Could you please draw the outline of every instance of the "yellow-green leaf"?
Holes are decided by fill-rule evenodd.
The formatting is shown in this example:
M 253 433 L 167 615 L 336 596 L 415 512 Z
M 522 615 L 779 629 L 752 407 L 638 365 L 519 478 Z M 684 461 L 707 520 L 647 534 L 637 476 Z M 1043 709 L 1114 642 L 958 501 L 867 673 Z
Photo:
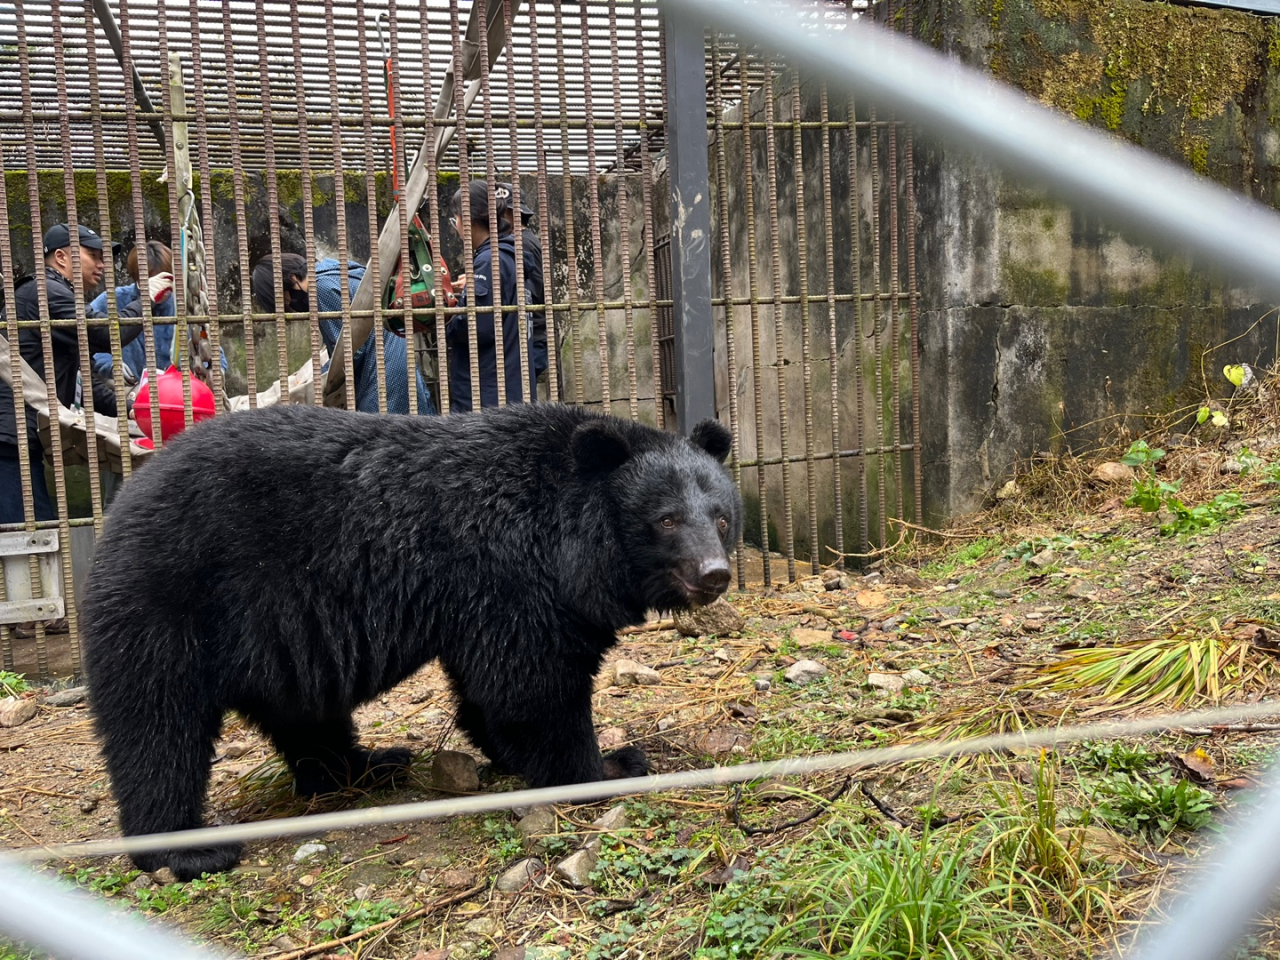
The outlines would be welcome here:
M 1223 374 L 1234 386 L 1238 388 L 1242 385 L 1245 375 L 1244 366 L 1237 364 L 1226 365 L 1223 369 Z

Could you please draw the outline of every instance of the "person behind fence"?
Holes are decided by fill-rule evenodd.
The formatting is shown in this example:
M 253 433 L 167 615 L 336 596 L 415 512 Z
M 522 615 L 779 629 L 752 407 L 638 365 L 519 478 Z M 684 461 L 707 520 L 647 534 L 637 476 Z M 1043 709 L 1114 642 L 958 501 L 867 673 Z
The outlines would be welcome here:
M 409 414 L 407 353 L 406 340 L 383 328 L 382 337 L 386 361 L 387 412 Z M 356 409 L 361 412 L 378 413 L 377 371 L 378 355 L 375 338 L 378 330 L 373 328 L 364 343 L 352 356 Z M 310 280 L 305 259 L 296 253 L 284 253 L 281 258 L 286 313 L 306 314 L 310 308 Z M 314 282 L 319 313 L 340 313 L 343 307 L 340 264 L 335 258 L 323 258 L 316 265 Z M 273 314 L 276 310 L 274 273 L 271 261 L 262 260 L 254 267 L 251 274 L 251 290 L 260 311 Z M 324 344 L 332 357 L 342 330 L 341 316 L 320 318 L 319 327 Z M 418 415 L 433 415 L 437 412 L 429 389 L 419 370 L 415 370 Z M 354 297 L 365 271 L 364 265 L 348 260 L 348 305 Z M 321 372 L 329 368 L 326 362 Z
M 481 408 L 498 405 L 495 313 L 500 307 L 517 305 L 515 247 L 509 219 L 501 216 L 510 207 L 510 190 L 499 184 L 494 190 L 499 211 L 499 237 L 491 237 L 489 226 L 489 188 L 485 180 L 472 180 L 469 187 L 470 224 L 462 224 L 462 189 L 456 193 L 451 202 L 449 222 L 461 236 L 463 229 L 469 229 L 473 253 L 472 275 L 460 277 L 462 289 L 458 299 L 458 312 L 451 316 L 446 326 L 451 412 L 469 412 L 473 409 L 468 318 L 465 309 L 470 304 L 477 308 L 475 329 L 477 344 Z M 537 396 L 522 382 L 519 325 L 517 312 L 502 312 L 505 397 L 507 403 L 524 402 L 527 390 L 531 398 Z M 530 378 L 536 381 L 536 371 L 547 368 L 545 336 L 542 344 L 529 343 Z M 492 250 L 496 244 L 498 251 L 499 273 L 496 288 L 492 277 Z
M 168 277 L 168 288 L 161 300 L 153 301 L 152 318 L 174 317 L 176 313 L 176 300 L 172 288 L 173 261 L 171 248 L 158 241 L 152 240 L 146 243 L 149 286 L 153 288 L 164 284 L 164 277 Z M 125 382 L 130 385 L 136 384 L 146 366 L 145 337 L 139 337 L 121 349 Z M 139 255 L 136 245 L 128 255 L 126 267 L 133 283 L 115 288 L 117 311 L 124 311 L 139 298 Z M 158 324 L 153 327 L 155 359 L 159 373 L 169 368 L 175 325 Z M 93 353 L 91 363 L 93 376 L 109 385 L 113 382 L 114 362 L 110 351 Z M 108 311 L 107 294 L 105 290 L 88 305 L 98 316 L 106 316 Z
M 23 491 L 19 466 L 18 442 L 25 442 L 31 457 L 32 499 L 37 521 L 58 519 L 49 496 L 43 468 L 45 452 L 40 439 L 36 411 L 27 404 L 25 430 L 19 431 L 14 414 L 14 396 L 10 383 L 0 378 L 0 523 L 24 522 Z M 60 223 L 47 231 L 43 239 L 44 279 L 50 320 L 76 319 L 69 226 Z M 81 406 L 82 394 L 78 334 L 75 326 L 51 325 L 53 381 L 59 404 L 71 408 Z M 103 275 L 103 245 L 100 236 L 82 225 L 79 232 L 82 291 L 86 299 L 97 290 Z M 17 320 L 40 321 L 39 276 L 30 276 L 16 286 L 14 309 Z M 41 378 L 48 378 L 40 328 L 28 327 L 19 331 L 19 354 Z M 109 352 L 111 348 L 109 328 L 92 324 L 86 329 L 90 351 Z M 114 392 L 94 385 L 94 411 L 113 417 L 118 414 Z M 120 324 L 121 343 L 129 344 L 143 331 L 140 323 Z M 166 281 L 160 276 L 151 291 L 153 301 L 164 298 L 172 284 L 172 276 Z M 119 314 L 122 320 L 140 318 L 142 303 L 138 298 Z M 100 318 L 106 315 L 86 306 L 87 318 Z
M 541 239 L 530 225 L 534 215 L 532 210 L 522 199 L 520 209 L 521 235 L 521 249 L 530 341 L 530 362 L 532 366 L 531 377 L 536 382 L 548 368 L 546 311 L 533 309 L 535 305 L 542 306 L 545 302 Z M 514 191 L 511 184 L 498 184 L 499 189 L 505 189 L 512 198 L 504 203 L 500 200 L 500 219 L 504 221 L 508 229 L 514 233 Z M 562 383 L 558 394 L 563 397 Z M 560 375 L 559 365 L 556 372 Z

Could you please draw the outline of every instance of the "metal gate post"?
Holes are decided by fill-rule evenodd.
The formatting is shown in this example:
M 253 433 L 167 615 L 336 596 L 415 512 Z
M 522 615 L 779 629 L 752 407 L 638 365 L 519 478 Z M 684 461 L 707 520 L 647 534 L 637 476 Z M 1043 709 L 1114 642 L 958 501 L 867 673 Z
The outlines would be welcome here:
M 703 22 L 670 5 L 663 5 L 666 62 L 666 126 L 671 209 L 671 249 L 677 427 L 686 437 L 700 420 L 715 417 L 714 332 L 711 299 L 711 228 Z

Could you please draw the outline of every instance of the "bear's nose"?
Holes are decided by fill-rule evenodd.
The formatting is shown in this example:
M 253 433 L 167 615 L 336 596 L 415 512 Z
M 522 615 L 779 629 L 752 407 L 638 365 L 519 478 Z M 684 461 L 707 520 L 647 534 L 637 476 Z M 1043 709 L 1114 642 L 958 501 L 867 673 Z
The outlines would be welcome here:
M 730 568 L 727 560 L 719 558 L 704 560 L 700 567 L 699 578 L 702 589 L 709 592 L 721 593 L 728 587 L 730 580 Z

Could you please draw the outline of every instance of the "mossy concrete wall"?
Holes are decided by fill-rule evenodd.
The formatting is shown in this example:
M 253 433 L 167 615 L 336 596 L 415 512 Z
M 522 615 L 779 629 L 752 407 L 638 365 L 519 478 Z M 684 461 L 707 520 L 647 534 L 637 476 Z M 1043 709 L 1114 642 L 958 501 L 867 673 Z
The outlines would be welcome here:
M 573 176 L 569 186 L 575 248 L 572 269 L 567 257 L 565 178 L 552 176 L 547 183 L 548 210 L 539 214 L 536 225 L 545 242 L 550 236 L 554 301 L 567 304 L 571 279 L 576 281 L 579 310 L 557 312 L 569 398 L 601 403 L 601 357 L 594 301 L 596 265 L 591 238 L 589 179 Z M 210 176 L 219 311 L 238 314 L 242 302 L 239 245 L 243 234 L 250 266 L 269 254 L 269 209 L 263 172 L 247 170 L 243 183 L 245 203 L 243 215 L 235 202 L 235 185 L 231 170 L 214 170 Z M 622 299 L 620 241 L 622 192 L 617 175 L 597 178 L 605 300 Z M 15 275 L 22 276 L 34 269 L 33 237 L 29 181 L 26 171 L 8 171 L 5 182 Z M 347 173 L 343 179 L 348 258 L 367 263 L 370 253 L 368 186 L 364 175 Z M 647 302 L 649 294 L 643 244 L 647 241 L 639 176 L 627 175 L 625 213 L 630 227 L 632 295 L 635 303 Z M 302 177 L 296 170 L 277 172 L 278 219 L 283 249 L 304 253 Z M 624 310 L 605 310 L 613 412 L 626 416 L 629 385 L 629 370 Z M 317 252 L 321 257 L 338 255 L 335 176 L 322 174 L 312 176 L 313 213 Z M 106 175 L 111 238 L 131 247 L 136 233 L 131 175 L 126 171 L 109 171 Z M 653 421 L 653 370 L 648 309 L 632 311 L 636 390 L 642 416 Z M 139 181 L 146 235 L 172 246 L 168 186 L 153 172 L 143 172 Z M 41 224 L 45 227 L 67 219 L 63 170 L 40 170 L 37 177 Z M 278 379 L 278 362 L 274 323 L 256 323 L 256 374 L 258 390 Z M 98 184 L 95 172 L 75 172 L 77 214 L 81 223 L 101 233 Z M 242 338 L 237 325 L 229 325 L 224 340 L 229 360 L 228 389 L 234 394 L 247 390 Z M 463 271 L 461 238 L 445 225 L 433 232 L 453 273 Z M 309 356 L 310 338 L 304 324 L 289 326 L 289 367 L 296 370 Z M 390 178 L 378 173 L 374 185 L 378 230 L 392 210 Z M 438 175 L 438 201 L 443 222 L 459 181 L 456 173 Z M 538 213 L 536 178 L 522 178 L 523 201 Z M 577 397 L 574 364 L 581 357 L 582 398 Z
M 1135 242 L 1106 223 L 1048 199 L 1035 188 L 1006 178 L 988 161 L 923 140 L 918 148 L 922 324 L 926 506 L 933 519 L 973 509 L 1007 479 L 1016 460 L 1041 451 L 1085 447 L 1120 424 L 1140 425 L 1142 415 L 1163 412 L 1203 391 L 1200 358 L 1206 349 L 1244 335 L 1207 365 L 1209 377 L 1227 360 L 1272 361 L 1276 326 L 1254 323 L 1271 308 L 1257 294 L 1195 269 L 1177 250 L 1154 250 Z M 1173 6 L 1141 0 L 938 0 L 920 5 L 923 38 L 1085 123 L 1107 130 L 1268 204 L 1280 202 L 1280 28 L 1275 20 L 1229 11 Z

